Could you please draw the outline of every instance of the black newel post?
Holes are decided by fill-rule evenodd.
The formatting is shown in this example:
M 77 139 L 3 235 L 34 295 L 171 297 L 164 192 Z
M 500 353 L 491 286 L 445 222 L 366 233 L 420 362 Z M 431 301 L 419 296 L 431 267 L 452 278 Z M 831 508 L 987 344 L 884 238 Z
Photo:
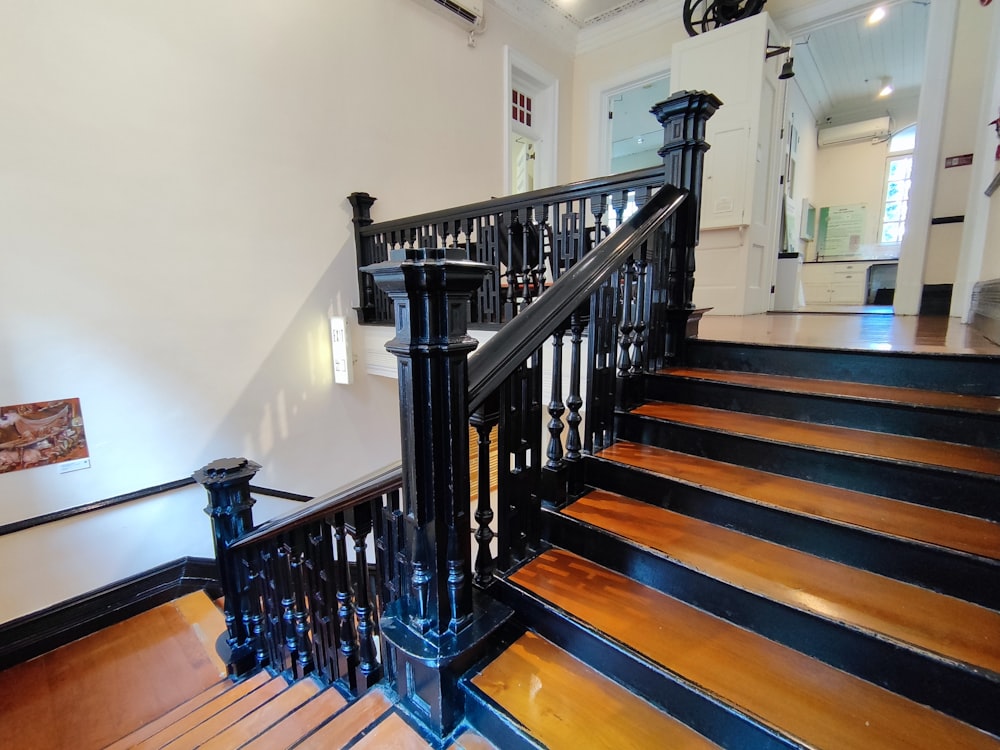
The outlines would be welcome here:
M 212 520 L 216 556 L 224 595 L 224 610 L 227 627 L 226 646 L 230 654 L 221 654 L 227 662 L 230 676 L 241 677 L 256 668 L 258 659 L 253 643 L 253 626 L 250 599 L 248 572 L 239 560 L 229 553 L 229 545 L 253 528 L 252 507 L 255 501 L 250 495 L 250 482 L 260 468 L 259 464 L 243 458 L 218 459 L 193 473 L 194 479 L 206 488 L 210 504 L 204 510 Z
M 398 357 L 403 477 L 402 491 L 407 581 L 401 585 L 400 599 L 389 604 L 382 619 L 382 634 L 397 650 L 396 683 L 401 699 L 439 735 L 447 735 L 464 717 L 464 702 L 456 678 L 481 655 L 487 637 L 509 617 L 511 611 L 472 588 L 471 525 L 467 389 L 467 356 L 478 343 L 467 335 L 468 302 L 490 269 L 488 265 L 466 260 L 463 251 L 419 248 L 393 252 L 389 261 L 364 268 L 394 302 L 396 330 L 386 348 Z
M 363 237 L 361 230 L 373 223 L 371 216 L 371 207 L 377 199 L 364 192 L 353 192 L 348 197 L 353 213 L 358 274 L 360 304 L 357 311 L 360 324 L 370 323 L 376 320 L 375 286 L 371 276 L 361 270 L 366 266 L 378 260 L 372 256 L 371 240 Z
M 709 147 L 705 140 L 705 123 L 723 103 L 718 98 L 707 92 L 681 91 L 650 109 L 664 128 L 664 145 L 658 152 L 665 162 L 667 183 L 689 190 L 690 194 L 676 213 L 674 238 L 668 250 L 666 274 L 666 304 L 667 332 L 666 353 L 668 361 L 682 361 L 688 317 L 694 309 L 693 298 L 695 263 L 695 248 L 698 243 L 704 156 Z

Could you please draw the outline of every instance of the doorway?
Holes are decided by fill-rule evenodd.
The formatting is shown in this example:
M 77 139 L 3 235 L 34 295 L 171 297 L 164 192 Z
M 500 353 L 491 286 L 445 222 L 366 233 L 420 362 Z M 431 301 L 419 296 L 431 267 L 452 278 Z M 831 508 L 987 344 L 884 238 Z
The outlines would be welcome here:
M 505 50 L 505 70 L 504 119 L 505 124 L 504 155 L 505 194 L 513 194 L 551 186 L 556 183 L 558 146 L 557 139 L 558 80 L 550 73 L 508 46 Z

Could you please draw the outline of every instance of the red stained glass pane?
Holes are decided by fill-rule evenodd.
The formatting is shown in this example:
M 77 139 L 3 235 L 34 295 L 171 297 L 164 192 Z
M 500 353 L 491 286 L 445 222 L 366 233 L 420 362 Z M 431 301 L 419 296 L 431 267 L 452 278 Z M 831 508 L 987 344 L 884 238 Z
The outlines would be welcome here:
M 526 125 L 530 127 L 532 123 L 531 122 L 531 114 L 529 111 L 526 116 Z
M 532 107 L 532 102 L 530 97 L 527 97 L 526 100 L 525 109 L 529 112 L 531 111 Z

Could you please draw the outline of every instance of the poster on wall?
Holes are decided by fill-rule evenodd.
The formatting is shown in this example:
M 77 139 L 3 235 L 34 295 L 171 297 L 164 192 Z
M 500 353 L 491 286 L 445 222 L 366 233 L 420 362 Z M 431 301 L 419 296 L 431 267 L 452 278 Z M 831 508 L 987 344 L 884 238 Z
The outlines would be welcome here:
M 0 407 L 0 473 L 10 472 L 89 457 L 79 398 L 41 402 Z
M 822 257 L 843 256 L 856 256 L 861 250 L 861 242 L 865 224 L 865 204 L 826 207 L 820 208 L 817 242 L 818 255 Z

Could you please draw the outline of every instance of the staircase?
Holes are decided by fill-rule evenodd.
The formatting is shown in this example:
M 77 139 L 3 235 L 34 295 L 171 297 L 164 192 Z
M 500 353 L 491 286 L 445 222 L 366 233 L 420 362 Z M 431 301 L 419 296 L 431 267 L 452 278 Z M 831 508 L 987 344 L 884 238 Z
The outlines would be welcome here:
M 466 679 L 473 723 L 500 747 L 667 747 L 968 748 L 1000 747 L 1000 399 L 1000 358 L 831 351 L 690 341 L 685 366 L 645 376 L 646 403 L 615 416 L 616 443 L 584 459 L 585 494 L 563 508 L 542 509 L 544 551 L 491 588 L 528 628 L 507 650 Z

